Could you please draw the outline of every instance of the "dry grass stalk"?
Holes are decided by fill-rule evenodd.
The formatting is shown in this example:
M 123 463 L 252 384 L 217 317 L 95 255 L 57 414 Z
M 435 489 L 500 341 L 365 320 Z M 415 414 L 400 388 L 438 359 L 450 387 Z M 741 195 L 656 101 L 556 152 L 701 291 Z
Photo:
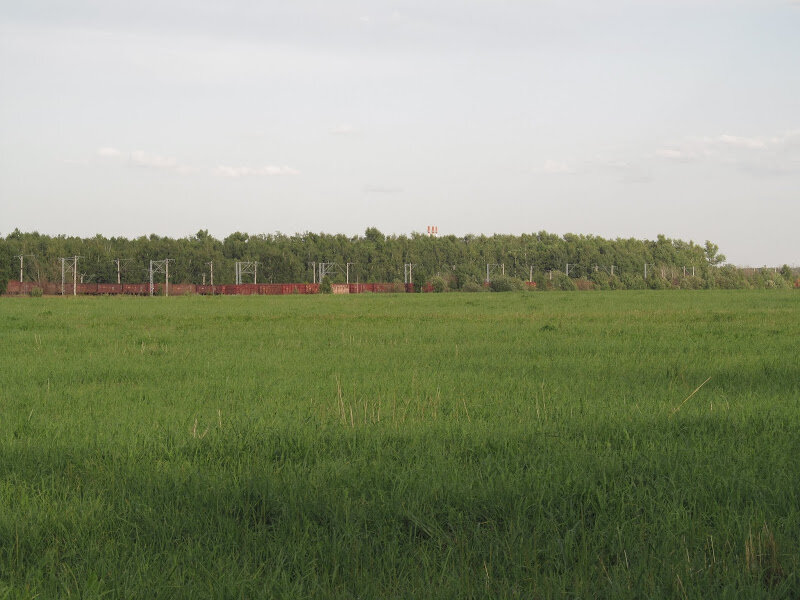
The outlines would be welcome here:
M 688 396 L 681 402 L 681 404 L 674 408 L 670 416 L 674 415 L 677 412 L 681 409 L 683 405 L 697 393 L 711 378 L 710 376 L 702 383 Z
M 194 422 L 193 428 L 191 429 L 191 433 L 192 437 L 198 439 L 196 438 L 202 439 L 206 436 L 209 430 L 208 427 L 202 434 L 198 434 L 197 430 L 198 424 L 198 419 L 196 418 Z
M 752 574 L 761 576 L 764 584 L 771 587 L 779 582 L 785 577 L 785 573 L 779 561 L 779 555 L 776 541 L 773 534 L 765 522 L 762 527 L 761 531 L 754 536 L 751 529 L 745 542 L 745 563 L 747 571 Z
M 347 420 L 346 418 L 345 407 L 343 402 L 342 393 L 341 383 L 338 376 L 336 377 L 337 389 L 337 393 L 339 413 L 343 424 L 346 424 Z

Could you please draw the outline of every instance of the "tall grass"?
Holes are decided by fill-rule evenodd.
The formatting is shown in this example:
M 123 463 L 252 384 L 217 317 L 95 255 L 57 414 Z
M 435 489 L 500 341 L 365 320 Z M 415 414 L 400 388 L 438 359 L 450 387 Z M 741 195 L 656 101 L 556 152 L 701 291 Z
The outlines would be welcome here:
M 794 598 L 800 595 L 800 366 L 800 305 L 793 291 L 752 292 L 670 292 L 202 298 L 3 298 L 0 308 L 0 597 L 222 597 L 351 598 L 745 597 Z

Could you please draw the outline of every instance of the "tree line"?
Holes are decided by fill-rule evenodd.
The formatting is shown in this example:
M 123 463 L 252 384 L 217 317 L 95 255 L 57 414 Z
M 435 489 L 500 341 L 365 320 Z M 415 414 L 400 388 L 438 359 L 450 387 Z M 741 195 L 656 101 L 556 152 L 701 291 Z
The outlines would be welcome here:
M 170 281 L 176 283 L 210 283 L 212 262 L 215 284 L 234 283 L 236 261 L 256 262 L 259 283 L 313 282 L 318 278 L 320 263 L 327 263 L 330 282 L 344 282 L 347 276 L 351 282 L 404 282 L 410 268 L 412 282 L 418 287 L 433 283 L 437 289 L 479 289 L 486 280 L 513 282 L 534 280 L 538 289 L 569 289 L 593 287 L 603 289 L 631 289 L 677 287 L 786 287 L 795 276 L 791 269 L 746 271 L 722 264 L 726 262 L 717 245 L 707 240 L 704 245 L 659 236 L 654 240 L 628 238 L 606 239 L 592 235 L 537 233 L 517 235 L 477 235 L 433 237 L 425 234 L 387 235 L 372 227 L 359 236 L 305 232 L 292 235 L 232 233 L 220 241 L 204 230 L 183 238 L 162 237 L 154 234 L 131 239 L 98 235 L 88 238 L 62 235 L 52 236 L 15 230 L 0 241 L 0 292 L 9 279 L 19 279 L 20 255 L 25 281 L 61 281 L 61 258 L 78 256 L 78 276 L 83 282 L 114 283 L 136 283 L 148 280 L 149 261 L 170 259 Z

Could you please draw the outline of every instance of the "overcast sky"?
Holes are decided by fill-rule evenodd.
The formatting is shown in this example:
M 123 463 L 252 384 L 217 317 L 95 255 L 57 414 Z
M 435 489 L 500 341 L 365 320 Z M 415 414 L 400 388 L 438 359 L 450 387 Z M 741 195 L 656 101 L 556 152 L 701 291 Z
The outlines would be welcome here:
M 202 228 L 221 238 L 236 230 L 253 233 L 319 231 L 354 235 L 373 225 L 387 233 L 410 233 L 437 224 L 440 234 L 548 232 L 655 238 L 658 233 L 695 242 L 715 241 L 731 262 L 744 265 L 800 264 L 800 1 L 785 0 L 643 0 L 413 1 L 0 0 L 0 236 L 15 229 L 82 235 L 190 235 Z

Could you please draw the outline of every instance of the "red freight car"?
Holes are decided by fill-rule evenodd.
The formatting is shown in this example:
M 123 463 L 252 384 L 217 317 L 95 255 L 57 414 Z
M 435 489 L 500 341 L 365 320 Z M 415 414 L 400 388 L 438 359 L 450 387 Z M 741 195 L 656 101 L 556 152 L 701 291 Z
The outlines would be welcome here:
M 196 294 L 196 286 L 193 284 L 169 284 L 169 295 L 174 295 L 176 296 L 181 295 Z
M 170 284 L 169 295 L 174 296 L 189 294 L 255 295 L 319 294 L 319 284 L 297 283 L 286 283 L 284 284 L 228 284 L 220 285 Z M 75 285 L 75 292 L 80 295 L 121 294 L 145 296 L 150 294 L 150 283 L 127 283 L 123 284 L 105 283 L 81 283 Z M 363 284 L 335 284 L 345 293 L 360 293 L 364 292 L 383 293 L 414 292 L 414 284 L 382 283 L 367 283 Z M 45 295 L 60 295 L 62 291 L 61 283 L 43 282 L 22 282 L 11 280 L 7 284 L 6 295 L 26 295 L 36 288 L 41 289 Z M 154 295 L 165 295 L 165 283 L 154 283 L 153 288 Z M 73 282 L 66 282 L 63 287 L 64 295 L 73 295 Z
M 122 294 L 122 284 L 104 283 L 98 283 L 97 286 L 97 293 L 102 294 Z
M 149 294 L 149 283 L 140 283 L 138 284 L 123 284 L 123 294 L 140 295 L 145 295 Z

